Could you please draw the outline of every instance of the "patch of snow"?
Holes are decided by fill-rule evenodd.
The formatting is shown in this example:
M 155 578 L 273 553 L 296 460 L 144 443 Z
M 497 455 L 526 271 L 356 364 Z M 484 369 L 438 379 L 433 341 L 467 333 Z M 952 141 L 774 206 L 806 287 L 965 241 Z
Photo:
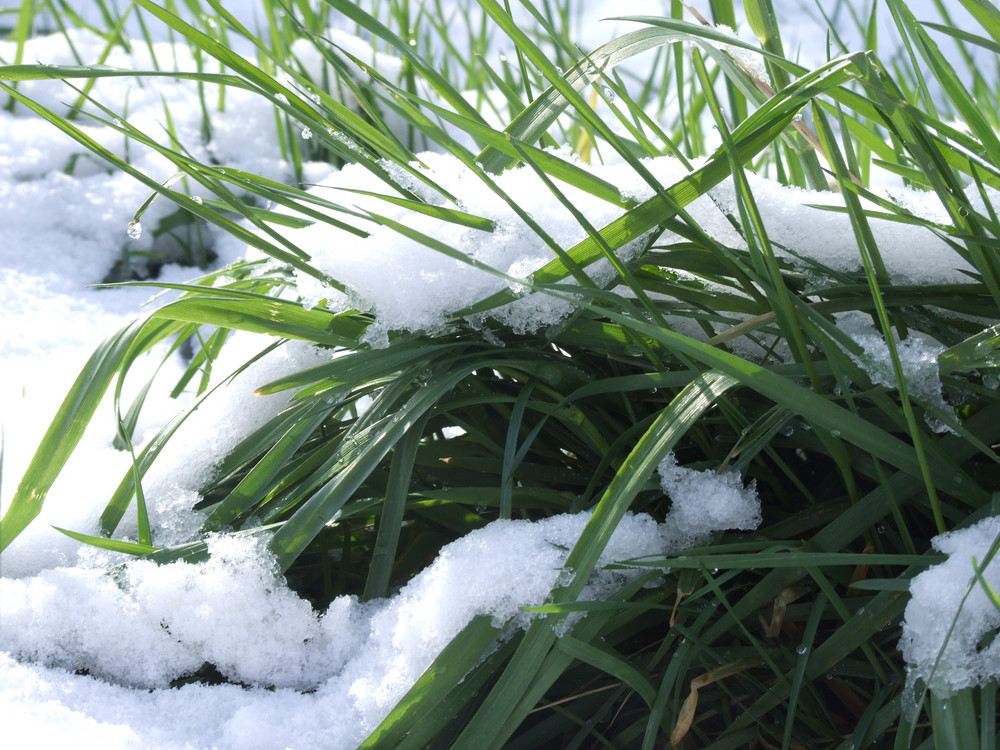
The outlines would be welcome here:
M 937 358 L 946 347 L 926 336 L 912 333 L 907 339 L 895 343 L 903 374 L 910 394 L 949 415 L 955 411 L 944 402 Z M 848 313 L 837 319 L 837 327 L 853 339 L 864 351 L 863 357 L 854 357 L 856 363 L 865 370 L 873 382 L 894 389 L 900 386 L 893 366 L 888 345 L 884 337 L 873 326 L 869 317 L 860 313 Z M 948 428 L 934 419 L 931 425 L 939 432 Z
M 713 532 L 726 529 L 753 530 L 762 522 L 761 508 L 754 481 L 745 487 L 739 473 L 702 471 L 679 466 L 674 453 L 669 453 L 658 466 L 662 490 L 670 497 L 672 504 L 664 523 L 667 545 L 672 550 L 707 543 Z
M 973 560 L 981 567 L 985 563 L 988 552 L 1000 537 L 1000 515 L 983 519 L 973 526 L 939 535 L 932 540 L 933 549 L 948 556 L 946 561 L 931 567 L 912 579 L 909 587 L 911 598 L 905 610 L 900 648 L 907 664 L 907 683 L 911 696 L 918 678 L 936 692 L 946 694 L 1000 678 L 1000 638 L 994 637 L 1000 629 L 1000 611 L 974 576 Z M 984 579 L 994 592 L 1000 592 L 1000 561 L 995 558 L 982 571 Z
M 112 575 L 93 568 L 57 568 L 23 580 L 3 578 L 4 627 L 1 636 L 0 704 L 27 708 L 5 724 L 5 736 L 14 743 L 34 736 L 34 721 L 45 721 L 55 737 L 84 728 L 118 747 L 182 747 L 265 748 L 287 745 L 289 725 L 296 727 L 296 749 L 355 747 L 391 709 L 449 641 L 476 615 L 487 614 L 509 634 L 535 617 L 520 608 L 543 603 L 590 517 L 585 514 L 555 516 L 538 522 L 497 521 L 446 546 L 433 563 L 390 599 L 363 604 L 353 597 L 338 597 L 320 617 L 274 574 L 274 562 L 259 538 L 218 536 L 209 542 L 213 557 L 201 564 L 132 561 Z M 628 515 L 617 528 L 584 592 L 585 599 L 607 596 L 640 571 L 604 568 L 615 561 L 664 552 L 664 530 L 646 515 Z M 207 663 L 252 687 L 190 685 L 166 690 L 167 683 Z

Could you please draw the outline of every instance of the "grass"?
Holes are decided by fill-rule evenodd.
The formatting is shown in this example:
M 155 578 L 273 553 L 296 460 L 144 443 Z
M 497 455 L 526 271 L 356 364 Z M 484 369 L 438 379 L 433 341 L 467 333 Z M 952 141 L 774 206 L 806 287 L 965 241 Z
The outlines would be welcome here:
M 160 22 L 199 56 L 204 132 L 234 86 L 270 100 L 295 182 L 286 185 L 193 158 L 181 143 L 156 143 L 106 102 L 93 101 L 87 84 L 116 70 L 35 65 L 18 56 L 0 68 L 5 94 L 178 207 L 173 219 L 191 243 L 208 221 L 269 255 L 269 264 L 241 263 L 181 288 L 182 296 L 136 320 L 97 350 L 53 421 L 0 526 L 0 549 L 31 523 L 101 400 L 157 342 L 203 341 L 175 393 L 188 387 L 211 399 L 204 376 L 232 328 L 336 348 L 341 357 L 264 386 L 263 393 L 300 388 L 292 406 L 241 442 L 220 464 L 198 507 L 208 513 L 204 532 L 264 529 L 289 584 L 321 608 L 338 594 L 384 597 L 418 572 L 442 545 L 498 517 L 534 518 L 587 509 L 594 515 L 566 565 L 573 573 L 542 608 L 548 615 L 492 652 L 498 628 L 476 619 L 455 639 L 363 747 L 676 747 L 995 748 L 996 685 L 923 695 L 914 714 L 905 709 L 903 660 L 896 649 L 909 579 L 941 558 L 930 551 L 930 538 L 1000 511 L 1000 397 L 996 388 L 1000 277 L 998 218 L 988 190 L 1000 187 L 997 109 L 998 78 L 974 61 L 1000 49 L 1000 12 L 987 0 L 959 0 L 980 26 L 957 29 L 942 3 L 936 21 L 917 20 L 901 0 L 886 2 L 903 53 L 880 57 L 870 4 L 837 6 L 864 30 L 869 52 L 845 49 L 831 28 L 831 62 L 809 71 L 787 57 L 771 0 L 745 2 L 773 84 L 711 42 L 742 45 L 682 13 L 649 19 L 599 50 L 579 50 L 565 30 L 573 3 L 536 2 L 537 27 L 523 29 L 496 0 L 450 9 L 400 0 L 376 3 L 376 16 L 349 1 L 260 3 L 267 23 L 256 36 L 214 0 L 186 0 L 192 25 L 173 15 L 181 3 L 135 0 L 145 37 L 126 41 L 110 6 L 105 7 L 107 44 L 151 45 L 147 30 Z M 293 270 L 338 287 L 274 223 L 325 222 L 363 235 L 370 224 L 347 206 L 297 188 L 305 159 L 361 164 L 402 194 L 412 210 L 489 232 L 481 218 L 425 205 L 386 165 L 410 171 L 414 153 L 428 147 L 450 152 L 495 191 L 495 175 L 522 162 L 544 177 L 558 201 L 557 178 L 623 207 L 623 218 L 596 228 L 577 216 L 587 238 L 555 255 L 530 281 L 533 291 L 574 300 L 574 315 L 540 334 L 518 335 L 490 314 L 516 297 L 506 290 L 455 313 L 441 336 L 396 332 L 380 350 L 362 343 L 372 316 L 299 302 Z M 684 466 L 733 467 L 757 482 L 766 524 L 753 534 L 720 533 L 708 546 L 642 562 L 650 571 L 607 602 L 579 602 L 582 586 L 626 510 L 665 516 L 670 504 L 656 486 L 653 469 L 672 450 Z M 790 185 L 839 190 L 857 243 L 861 271 L 792 263 L 776 249 L 748 178 L 748 168 Z M 938 362 L 946 394 L 959 407 L 946 433 L 934 432 L 923 417 L 948 418 L 908 385 L 894 335 L 885 336 L 897 387 L 877 383 L 858 363 L 861 350 L 834 325 L 835 313 L 865 312 L 882 332 L 931 336 L 946 347 Z M 874 216 L 930 227 L 975 271 L 960 285 L 894 286 L 870 225 Z M 101 516 L 103 537 L 75 536 L 87 542 L 164 561 L 205 556 L 204 542 L 160 549 L 145 517 L 141 481 L 175 423 L 142 450 Z M 159 184 L 84 134 L 80 117 L 96 118 L 171 160 L 188 187 Z M 564 144 L 594 161 L 606 156 L 625 161 L 654 188 L 655 196 L 639 203 L 540 147 Z M 324 39 L 326 10 L 345 15 L 380 49 L 401 59 L 400 78 L 390 80 Z M 684 208 L 727 178 L 735 183 L 736 211 L 729 216 L 746 247 L 723 245 L 692 220 Z M 938 195 L 949 219 L 936 225 L 869 191 L 878 170 Z M 74 86 L 83 110 L 57 114 L 20 93 L 19 81 L 58 78 Z M 46 10 L 59 30 L 78 23 L 67 6 L 28 2 L 9 23 L 11 40 L 23 42 Z M 667 154 L 697 165 L 685 179 L 660 186 L 641 159 Z M 614 251 L 662 228 L 677 232 L 667 244 L 649 241 L 637 259 L 623 263 Z M 308 77 L 291 42 L 300 39 L 326 61 L 323 80 Z M 463 253 L 400 223 L 371 216 L 400 234 L 461 259 Z M 584 272 L 600 258 L 613 262 L 616 284 L 600 289 Z M 506 60 L 466 55 L 451 42 L 460 39 L 472 49 L 506 48 Z M 139 539 L 114 539 L 121 520 L 138 512 Z M 590 614 L 560 638 L 552 623 L 582 609 Z M 730 0 L 714 0 L 709 16 L 731 23 L 737 13 Z M 116 402 L 126 448 L 137 409 Z M 226 38 L 252 41 L 257 60 L 237 56 Z M 504 347 L 493 346 L 468 320 L 481 315 Z M 947 36 L 959 47 L 957 57 L 943 55 L 935 41 Z M 301 220 L 276 215 L 267 205 L 296 209 Z M 695 324 L 705 336 L 683 335 L 678 321 Z M 528 221 L 531 208 L 503 195 Z M 166 68 L 126 75 L 177 76 Z M 206 260 L 208 249 L 191 244 L 192 257 Z

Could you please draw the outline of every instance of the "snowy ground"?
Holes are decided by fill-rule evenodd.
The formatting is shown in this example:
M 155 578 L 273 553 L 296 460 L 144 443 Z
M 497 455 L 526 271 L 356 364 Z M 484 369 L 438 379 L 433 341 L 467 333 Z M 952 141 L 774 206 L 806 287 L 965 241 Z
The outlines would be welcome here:
M 498 522 L 449 546 L 435 564 L 392 600 L 364 605 L 345 597 L 318 614 L 276 579 L 271 560 L 255 539 L 217 539 L 212 560 L 202 566 L 130 564 L 117 582 L 103 574 L 112 558 L 85 548 L 52 530 L 52 524 L 91 534 L 106 500 L 130 465 L 127 454 L 112 448 L 114 428 L 109 408 L 104 408 L 49 497 L 42 516 L 0 557 L 0 722 L 11 745 L 118 748 L 281 747 L 295 724 L 299 748 L 352 748 L 381 719 L 443 646 L 475 613 L 491 613 L 499 623 L 544 598 L 587 518 L 565 516 L 540 523 Z M 150 248 L 151 236 L 129 241 L 124 228 L 149 191 L 128 177 L 109 173 L 70 140 L 21 111 L 0 113 L 0 412 L 4 441 L 1 505 L 7 502 L 65 391 L 95 346 L 137 314 L 151 290 L 85 288 L 103 280 L 127 244 L 132 252 Z M 253 386 L 315 361 L 321 355 L 305 346 L 290 345 L 235 381 L 193 419 L 148 479 L 147 493 L 158 543 L 180 542 L 198 528 L 199 519 L 185 511 L 211 467 L 239 438 L 283 406 L 280 396 L 249 401 Z M 696 477 L 666 461 L 660 472 L 676 510 L 662 527 L 641 516 L 628 518 L 607 548 L 605 562 L 641 555 L 695 541 L 710 528 L 750 528 L 760 520 L 755 496 L 736 477 Z M 353 281 L 354 303 L 374 310 L 389 328 L 433 328 L 447 311 L 463 305 L 495 278 L 456 283 L 456 268 L 438 268 L 440 306 L 415 319 L 404 316 L 406 293 L 427 294 L 401 285 L 419 254 L 372 236 L 368 262 L 399 270 L 391 291 L 349 252 L 325 250 L 331 239 L 300 232 L 332 274 Z M 854 268 L 858 262 L 844 218 L 805 207 L 832 197 L 795 191 L 758 179 L 754 187 L 774 237 L 835 267 Z M 231 166 L 287 180 L 289 167 L 280 161 L 270 104 L 233 91 L 225 115 L 213 121 L 212 157 Z M 193 86 L 165 81 L 139 87 L 125 78 L 100 80 L 93 93 L 102 102 L 127 102 L 129 120 L 155 134 L 166 102 L 182 143 L 198 144 L 201 113 Z M 960 259 L 927 231 L 887 223 L 877 228 L 890 272 L 905 282 L 962 280 Z M 591 3 L 581 25 L 583 43 L 593 47 L 613 35 L 593 18 L 658 12 L 660 2 Z M 562 211 L 526 172 L 506 176 L 521 197 L 538 190 L 538 213 L 545 225 L 573 235 Z M 163 689 L 170 681 L 206 662 L 254 688 L 190 685 L 178 690 Z M 463 248 L 515 276 L 539 259 L 471 241 Z M 144 440 L 188 402 L 151 397 L 136 436 Z M 59 111 L 76 94 L 46 81 L 22 85 L 22 90 Z M 60 37 L 34 41 L 26 60 L 73 63 Z M 164 160 L 133 148 L 129 156 L 139 168 L 162 182 L 174 172 Z M 229 346 L 217 370 L 233 369 L 261 344 L 248 335 Z M 519 230 L 491 196 L 470 197 L 469 210 Z M 309 168 L 316 179 L 359 187 L 367 177 L 349 168 L 338 174 L 318 164 Z M 685 515 L 685 497 L 700 502 L 716 496 L 719 510 L 710 525 Z M 644 185 L 615 165 L 594 169 L 628 193 L 641 194 Z M 926 216 L 941 216 L 941 207 L 929 197 L 897 189 L 895 197 Z M 132 54 L 112 53 L 109 66 L 149 68 L 149 51 L 139 44 Z M 917 626 L 908 640 L 912 663 L 923 665 L 934 646 Z M 82 120 L 92 137 L 120 153 L 126 148 L 115 130 Z M 240 258 L 245 249 L 224 235 L 212 237 L 220 265 Z M 462 169 L 446 157 L 428 159 L 441 182 L 462 180 Z M 716 206 L 704 200 L 692 209 L 707 228 L 726 229 Z M 72 37 L 80 54 L 97 58 L 103 43 L 81 31 Z M 176 49 L 158 45 L 157 55 L 191 67 L 186 47 Z M 191 270 L 167 265 L 160 280 L 185 281 Z M 622 582 L 607 572 L 590 582 L 596 593 Z M 678 164 L 662 159 L 650 166 L 667 182 Z M 149 227 L 172 208 L 157 202 L 143 220 Z M 506 589 L 475 587 L 478 579 L 507 581 Z M 960 550 L 957 536 L 938 544 L 947 554 Z M 251 18 L 254 2 L 226 4 Z M 724 206 L 733 189 L 722 185 L 715 199 Z M 253 625 L 246 613 L 266 613 L 267 620 Z M 181 363 L 169 359 L 165 382 Z M 537 578 L 538 570 L 552 570 L 552 581 Z M 11 50 L 0 42 L 0 58 L 11 59 Z

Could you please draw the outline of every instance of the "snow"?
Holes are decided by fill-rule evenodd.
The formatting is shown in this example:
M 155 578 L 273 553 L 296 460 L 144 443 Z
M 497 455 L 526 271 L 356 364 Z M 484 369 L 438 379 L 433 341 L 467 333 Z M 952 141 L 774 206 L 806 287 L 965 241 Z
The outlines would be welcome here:
M 740 475 L 735 472 L 702 471 L 679 466 L 675 454 L 669 453 L 658 466 L 661 487 L 672 503 L 664 524 L 668 534 L 668 548 L 675 549 L 708 543 L 712 532 L 722 528 L 749 530 L 757 529 L 762 520 L 760 501 L 753 482 L 745 487 Z
M 93 535 L 104 506 L 130 465 L 128 455 L 111 447 L 115 432 L 109 403 L 104 405 L 46 500 L 41 516 L 0 556 L 0 716 L 7 741 L 17 745 L 117 748 L 269 748 L 285 744 L 288 726 L 296 726 L 297 748 L 352 748 L 379 722 L 452 637 L 477 614 L 488 614 L 508 635 L 531 618 L 521 607 L 544 602 L 588 519 L 586 514 L 494 523 L 447 546 L 433 563 L 391 599 L 363 604 L 346 596 L 317 613 L 278 577 L 262 536 L 213 536 L 207 563 L 155 565 L 89 549 L 52 530 L 52 524 Z M 95 345 L 139 313 L 149 289 L 92 289 L 125 254 L 157 249 L 153 229 L 174 207 L 158 200 L 143 217 L 143 236 L 130 241 L 125 228 L 151 190 L 101 164 L 72 141 L 18 107 L 0 112 L 0 312 L 0 403 L 4 442 L 1 507 L 5 507 L 59 402 Z M 452 260 L 375 225 L 365 240 L 316 226 L 290 232 L 321 268 L 349 286 L 345 296 L 302 276 L 298 290 L 306 300 L 332 299 L 376 314 L 369 341 L 380 344 L 394 330 L 440 331 L 456 311 L 498 290 L 518 286 L 554 255 L 510 208 L 453 157 L 427 152 L 418 166 L 460 200 L 454 207 L 494 221 L 492 234 L 446 224 L 371 198 L 334 191 L 338 186 L 390 192 L 364 169 L 307 164 L 305 175 L 319 196 L 365 207 L 448 243 L 510 279 Z M 287 344 L 228 380 L 266 341 L 241 333 L 229 341 L 214 369 L 217 388 L 181 427 L 143 482 L 156 543 L 170 545 L 191 539 L 203 521 L 191 508 L 216 464 L 243 438 L 287 406 L 289 395 L 254 396 L 255 387 L 330 356 L 303 343 Z M 108 78 L 95 81 L 93 97 L 117 105 L 124 120 L 166 144 L 165 105 L 173 131 L 196 158 L 286 181 L 292 169 L 280 159 L 272 105 L 243 91 L 227 91 L 225 113 L 209 110 L 212 141 L 199 146 L 203 114 L 195 83 Z M 613 562 L 698 544 L 715 530 L 755 528 L 762 518 L 758 498 L 737 474 L 693 471 L 668 456 L 660 467 L 662 486 L 673 505 L 664 525 L 642 515 L 627 516 L 613 537 L 583 598 L 607 596 L 634 573 L 603 568 Z M 833 194 L 791 190 L 751 174 L 751 183 L 779 254 L 815 259 L 836 270 L 857 271 L 860 263 L 846 217 L 810 207 L 839 203 Z M 892 279 L 909 283 L 965 281 L 968 266 L 938 238 L 922 228 L 872 221 Z M 586 235 L 529 169 L 521 168 L 497 179 L 565 249 Z M 115 129 L 85 116 L 76 121 L 84 132 L 161 183 L 174 174 L 165 158 L 127 142 Z M 575 38 L 591 49 L 628 25 L 592 23 L 603 16 L 661 13 L 663 2 L 589 2 Z M 560 320 L 571 309 L 565 301 L 530 293 L 496 314 L 518 332 L 535 331 Z M 969 665 L 970 648 L 993 619 L 973 591 L 964 611 L 978 613 L 944 660 L 948 685 L 984 677 Z M 113 48 L 106 64 L 148 70 L 159 60 L 186 71 L 199 67 L 186 48 L 157 37 L 152 49 L 138 43 L 130 53 Z M 736 211 L 733 186 L 726 182 L 688 208 L 697 221 L 721 241 L 743 248 L 724 214 Z M 982 550 L 990 531 L 969 531 L 939 537 L 937 544 L 951 559 L 914 580 L 914 598 L 928 596 L 917 583 L 941 568 L 967 582 L 969 550 Z M 907 613 L 907 659 L 921 676 L 940 644 L 938 624 Z M 193 399 L 153 393 L 135 433 L 139 448 Z M 653 195 L 653 188 L 619 163 L 581 165 L 639 201 Z M 24 60 L 76 65 L 63 37 L 40 35 L 27 43 Z M 77 94 L 56 82 L 20 83 L 19 90 L 62 114 Z M 566 187 L 570 200 L 599 228 L 621 214 L 622 208 Z M 243 684 L 167 686 L 207 662 Z M 941 217 L 941 207 L 926 195 L 896 188 L 891 197 L 922 215 Z M 247 248 L 207 227 L 219 266 L 242 258 Z M 106 40 L 74 29 L 69 35 L 82 60 L 97 60 Z M 645 165 L 663 185 L 687 174 L 680 162 L 664 157 Z M 330 32 L 337 43 L 364 58 L 370 47 L 344 27 Z M 155 369 L 162 351 L 140 364 L 127 385 L 126 401 Z M 193 272 L 168 261 L 159 279 L 184 282 Z M 178 377 L 184 364 L 175 356 L 163 363 L 163 382 Z M 598 284 L 614 283 L 608 263 L 587 269 Z M 256 2 L 225 4 L 244 20 L 253 20 Z M 928 365 L 934 348 L 913 350 L 913 372 Z M 391 77 L 399 62 L 382 55 L 372 60 Z M 128 515 L 117 533 L 135 538 L 135 519 Z M 0 42 L 0 60 L 13 59 L 13 45 Z M 928 374 L 926 398 L 941 397 Z
M 494 222 L 493 232 L 473 229 L 413 212 L 374 197 L 349 194 L 349 205 L 382 216 L 441 242 L 477 262 L 480 267 L 449 257 L 386 226 L 371 225 L 366 239 L 319 224 L 285 233 L 296 245 L 306 251 L 319 269 L 349 287 L 346 295 L 302 273 L 297 287 L 309 303 L 327 300 L 341 308 L 373 312 L 377 320 L 366 335 L 369 343 L 384 344 L 390 331 L 441 331 L 454 313 L 506 288 L 522 294 L 533 272 L 557 256 L 508 204 L 455 156 L 424 152 L 412 166 L 459 200 L 454 204 L 411 176 L 397 175 L 403 185 L 433 204 L 457 209 Z M 838 195 L 786 187 L 754 175 L 747 176 L 777 253 L 810 270 L 809 262 L 822 263 L 834 271 L 859 272 L 862 267 L 848 216 L 814 207 L 844 205 Z M 962 283 L 972 267 L 927 228 L 876 219 L 870 221 L 886 267 L 895 283 Z M 495 184 L 508 196 L 533 196 L 531 218 L 565 251 L 588 237 L 586 232 L 563 205 L 550 197 L 545 186 L 530 167 L 520 166 L 495 177 Z M 573 310 L 571 302 L 535 292 L 490 313 L 518 333 L 534 332 L 559 321 Z M 738 214 L 735 189 L 730 179 L 686 208 L 690 214 L 711 236 L 732 247 L 747 247 L 726 218 Z M 553 153 L 617 186 L 623 196 L 639 201 L 653 197 L 654 188 L 624 163 L 585 165 L 566 150 Z M 398 196 L 361 165 L 349 165 L 325 178 L 309 191 L 326 200 L 342 201 L 340 187 Z M 624 209 L 556 180 L 559 189 L 593 226 L 602 227 L 624 214 Z M 683 178 L 688 170 L 671 156 L 644 160 L 644 165 L 660 185 L 668 186 Z M 920 192 L 896 187 L 892 195 L 916 213 L 941 221 L 941 209 Z M 615 280 L 612 265 L 603 259 L 586 269 L 594 282 L 603 286 Z M 641 246 L 641 239 L 617 251 L 623 260 L 633 259 Z M 659 246 L 681 240 L 668 232 L 658 239 Z
M 945 403 L 939 373 L 938 358 L 945 347 L 928 336 L 912 332 L 904 341 L 895 340 L 896 349 L 910 396 L 924 402 L 946 414 L 953 414 L 954 410 Z M 893 365 L 888 345 L 883 335 L 877 331 L 868 317 L 860 313 L 850 313 L 838 318 L 837 327 L 851 337 L 863 350 L 863 356 L 855 357 L 855 361 L 865 370 L 873 382 L 891 388 L 898 388 L 898 380 Z M 948 429 L 935 419 L 931 425 L 939 432 Z
M 948 556 L 947 560 L 917 575 L 910 583 L 911 598 L 906 608 L 900 648 L 907 663 L 910 692 L 918 679 L 940 695 L 985 683 L 1000 676 L 1000 639 L 992 638 L 1000 628 L 1000 609 L 974 577 L 973 561 L 982 569 L 983 577 L 993 592 L 1000 592 L 1000 564 L 995 557 L 984 567 L 990 550 L 1000 543 L 1000 516 L 988 517 L 969 527 L 939 535 L 932 540 L 933 549 Z
M 390 599 L 363 604 L 353 597 L 340 597 L 320 616 L 283 584 L 261 538 L 218 536 L 209 542 L 212 556 L 205 564 L 130 562 L 110 576 L 100 569 L 57 568 L 27 579 L 2 578 L 3 617 L 0 700 L 29 709 L 4 715 L 6 737 L 29 737 L 37 722 L 43 722 L 56 737 L 83 730 L 118 747 L 176 748 L 195 747 L 269 748 L 283 745 L 288 735 L 282 727 L 296 726 L 297 748 L 353 748 L 378 724 L 446 644 L 476 615 L 487 614 L 508 634 L 534 617 L 520 608 L 543 603 L 560 576 L 565 560 L 589 519 L 589 514 L 557 515 L 540 522 L 496 521 L 446 546 L 433 563 Z M 618 527 L 581 597 L 594 600 L 613 592 L 639 571 L 600 569 L 612 562 L 665 551 L 665 529 L 645 515 L 628 515 Z M 250 687 L 190 685 L 166 691 L 169 682 L 207 663 L 212 663 L 225 675 Z M 282 716 L 276 728 L 271 716 Z

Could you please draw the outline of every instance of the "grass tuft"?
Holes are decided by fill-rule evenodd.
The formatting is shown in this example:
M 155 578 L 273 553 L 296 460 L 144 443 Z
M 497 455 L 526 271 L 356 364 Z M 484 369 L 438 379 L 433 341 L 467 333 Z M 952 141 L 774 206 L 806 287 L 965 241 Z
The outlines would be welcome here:
M 134 213 L 136 225 L 155 198 L 174 202 L 177 211 L 147 231 L 187 230 L 181 241 L 191 262 L 204 266 L 211 255 L 196 227 L 212 223 L 264 255 L 173 288 L 181 293 L 109 338 L 94 354 L 55 416 L 0 523 L 0 550 L 32 523 L 106 393 L 114 385 L 119 447 L 132 451 L 133 465 L 101 514 L 101 537 L 64 530 L 78 541 L 161 561 L 204 558 L 210 533 L 264 533 L 290 585 L 321 608 L 339 594 L 384 598 L 417 574 L 443 545 L 499 518 L 535 519 L 588 509 L 593 514 L 556 587 L 526 631 L 511 634 L 487 618 L 474 619 L 449 645 L 362 747 L 768 747 L 993 747 L 997 685 L 905 693 L 906 666 L 897 648 L 910 579 L 942 559 L 929 540 L 997 512 L 1000 430 L 999 141 L 996 134 L 1000 78 L 977 69 L 975 52 L 1000 50 L 1000 10 L 985 0 L 960 0 L 979 27 L 957 29 L 941 3 L 937 20 L 917 19 L 903 1 L 886 2 L 903 55 L 882 55 L 872 8 L 855 13 L 868 49 L 846 50 L 831 28 L 832 59 L 810 69 L 787 57 L 782 18 L 769 0 L 747 2 L 743 9 L 759 44 L 737 40 L 718 28 L 740 15 L 731 0 L 713 0 L 705 16 L 633 17 L 629 32 L 593 50 L 580 50 L 568 30 L 573 3 L 499 3 L 261 3 L 261 28 L 242 26 L 218 0 L 186 0 L 187 21 L 176 3 L 139 0 L 118 18 L 105 7 L 105 55 L 72 67 L 26 63 L 22 48 L 43 5 L 61 30 L 79 23 L 63 3 L 24 3 L 8 33 L 16 54 L 0 68 L 5 103 L 59 128 L 97 158 L 146 184 L 152 197 Z M 262 335 L 262 351 L 299 339 L 329 350 L 331 360 L 263 385 L 258 393 L 295 392 L 288 408 L 247 436 L 220 462 L 196 505 L 207 517 L 199 536 L 178 547 L 159 547 L 145 508 L 142 480 L 185 416 L 142 447 L 131 445 L 144 395 L 122 413 L 122 384 L 134 363 L 162 342 L 196 349 L 179 383 L 147 385 L 208 400 L 211 367 L 234 329 Z M 390 330 L 380 348 L 369 345 L 375 315 L 301 294 L 303 279 L 349 291 L 296 244 L 295 228 L 324 227 L 362 239 L 386 230 L 502 279 L 506 286 L 451 314 L 437 332 Z M 765 523 L 754 533 L 719 532 L 701 546 L 628 563 L 643 575 L 604 601 L 581 600 L 584 585 L 626 512 L 665 518 L 671 505 L 655 481 L 655 469 L 671 451 L 683 466 L 737 470 L 758 487 Z M 448 153 L 465 165 L 468 179 L 512 208 L 552 258 L 525 280 L 388 215 L 397 209 L 485 235 L 497 231 L 493 221 L 468 211 L 418 165 L 425 149 Z M 201 143 L 159 142 L 94 94 L 95 82 L 124 75 L 143 86 L 165 77 L 194 82 L 202 109 Z M 269 102 L 289 184 L 198 157 L 236 90 Z M 806 255 L 773 225 L 759 175 L 814 192 L 821 210 L 847 216 L 857 253 L 854 269 Z M 961 281 L 898 283 L 887 264 L 887 227 L 926 228 L 968 269 Z M 581 241 L 564 248 L 533 217 L 533 205 L 502 190 L 500 175 L 525 166 L 579 224 Z M 158 51 L 153 70 L 127 71 L 101 67 L 111 49 L 152 44 L 158 24 L 191 49 L 199 70 L 176 74 Z M 87 134 L 84 115 L 170 162 L 178 176 L 163 183 Z M 385 188 L 308 192 L 301 182 L 314 160 L 362 167 Z M 528 292 L 571 304 L 572 313 L 553 326 L 525 334 L 502 311 Z M 938 342 L 936 367 L 946 404 L 917 386 L 903 354 L 916 339 Z M 878 190 L 878 179 L 932 190 L 944 212 L 932 221 Z M 631 170 L 651 196 L 632 198 L 583 163 L 603 160 Z M 76 103 L 61 114 L 25 92 L 24 82 L 64 81 Z M 863 316 L 886 347 L 885 371 L 841 324 L 851 314 Z M 621 209 L 620 217 L 601 226 L 575 207 L 567 186 Z M 326 28 L 334 13 L 385 59 L 365 57 Z M 659 182 L 647 158 L 678 157 L 687 174 L 668 185 Z M 693 218 L 695 202 L 713 200 L 729 234 Z M 140 519 L 138 540 L 115 538 L 130 513 Z M 124 28 L 137 20 L 144 39 L 126 41 Z M 611 268 L 606 282 L 590 274 L 600 262 Z M 960 45 L 956 57 L 941 52 L 946 39 Z

